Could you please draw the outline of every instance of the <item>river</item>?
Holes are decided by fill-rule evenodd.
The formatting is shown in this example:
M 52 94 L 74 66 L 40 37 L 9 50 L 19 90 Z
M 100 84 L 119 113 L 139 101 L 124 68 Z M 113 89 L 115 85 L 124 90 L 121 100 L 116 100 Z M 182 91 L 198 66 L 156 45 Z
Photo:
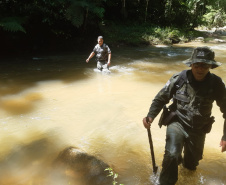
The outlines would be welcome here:
M 74 146 L 102 160 L 113 168 L 114 172 L 118 174 L 117 182 L 126 185 L 147 185 L 154 184 L 157 177 L 153 176 L 151 158 L 147 132 L 142 123 L 142 119 L 147 113 L 152 100 L 156 94 L 173 74 L 188 68 L 181 61 L 189 58 L 194 47 L 203 45 L 207 45 L 215 51 L 217 61 L 224 65 L 210 71 L 220 76 L 226 82 L 226 44 L 202 43 L 198 42 L 171 46 L 125 47 L 112 48 L 112 64 L 110 68 L 110 73 L 99 72 L 95 69 L 96 64 L 93 58 L 88 65 L 85 61 L 91 51 L 85 52 L 63 53 L 45 56 L 36 56 L 24 58 L 10 58 L 1 60 L 0 75 L 1 79 L 0 84 L 0 146 L 0 185 L 32 185 L 61 184 L 51 173 L 51 165 L 61 150 L 68 146 Z M 187 184 L 194 185 L 202 184 L 211 185 L 226 185 L 226 154 L 220 151 L 219 143 L 222 137 L 223 119 L 219 109 L 214 103 L 213 112 L 216 121 L 211 132 L 207 135 L 203 159 L 195 172 L 191 172 L 179 166 L 179 178 L 177 185 Z M 154 146 L 156 162 L 159 168 L 157 178 L 159 175 L 164 152 L 165 138 L 165 127 L 159 128 L 157 124 L 158 116 L 151 127 Z M 66 184 L 73 184 L 68 181 Z

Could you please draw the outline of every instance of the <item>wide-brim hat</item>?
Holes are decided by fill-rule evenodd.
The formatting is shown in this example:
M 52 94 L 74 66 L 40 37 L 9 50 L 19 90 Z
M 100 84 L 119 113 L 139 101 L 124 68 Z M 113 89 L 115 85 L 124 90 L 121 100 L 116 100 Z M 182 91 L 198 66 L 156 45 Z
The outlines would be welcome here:
M 223 63 L 217 62 L 214 60 L 215 54 L 213 50 L 212 50 L 208 47 L 198 47 L 194 49 L 192 54 L 190 58 L 182 62 L 184 63 L 188 66 L 191 67 L 191 64 L 200 62 L 208 64 L 210 64 L 212 69 L 217 67 L 221 65 Z

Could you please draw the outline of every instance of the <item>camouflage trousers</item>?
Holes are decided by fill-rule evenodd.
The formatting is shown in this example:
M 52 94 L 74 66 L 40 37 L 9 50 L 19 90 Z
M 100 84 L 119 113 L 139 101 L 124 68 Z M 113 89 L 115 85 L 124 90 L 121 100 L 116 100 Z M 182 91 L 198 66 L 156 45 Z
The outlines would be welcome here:
M 205 140 L 205 138 L 206 134 L 200 130 L 194 130 L 190 128 L 186 128 L 182 126 L 179 122 L 176 121 L 167 126 L 166 137 L 165 151 L 164 158 L 162 164 L 162 170 L 160 174 L 160 178 L 159 179 L 160 185 L 175 185 L 178 179 L 178 165 L 182 163 L 184 167 L 190 170 L 195 170 L 198 165 L 200 160 L 202 159 Z M 182 155 L 182 151 L 183 153 L 183 158 Z
M 101 71 L 104 69 L 109 69 L 109 66 L 108 66 L 106 61 L 97 61 L 97 68 Z

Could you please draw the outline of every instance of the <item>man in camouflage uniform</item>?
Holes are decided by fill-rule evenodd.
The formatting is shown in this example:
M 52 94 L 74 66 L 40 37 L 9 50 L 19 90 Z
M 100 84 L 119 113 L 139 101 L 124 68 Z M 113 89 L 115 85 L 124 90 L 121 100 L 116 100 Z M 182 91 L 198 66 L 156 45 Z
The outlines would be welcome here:
M 226 92 L 225 85 L 221 78 L 211 73 L 208 71 L 221 65 L 221 63 L 215 61 L 214 58 L 215 54 L 209 47 L 197 47 L 193 52 L 191 58 L 183 62 L 187 65 L 191 67 L 191 70 L 186 70 L 172 76 L 171 78 L 155 97 L 151 105 L 147 116 L 143 120 L 143 124 L 145 128 L 149 128 L 154 119 L 168 102 L 173 98 L 173 102 L 171 106 L 167 116 L 160 116 L 162 117 L 166 117 L 167 122 L 162 122 L 165 120 L 161 120 L 160 125 L 167 125 L 166 136 L 165 152 L 160 175 L 159 181 L 161 185 L 174 185 L 178 179 L 178 166 L 181 162 L 184 167 L 190 170 L 195 170 L 202 158 L 206 133 L 210 132 L 214 118 L 211 113 L 214 100 L 223 114 L 223 118 L 226 119 Z M 221 150 L 222 152 L 226 151 L 226 121 L 224 121 L 223 134 L 220 142 Z M 183 159 L 182 156 L 182 149 L 183 151 Z
M 88 63 L 91 58 L 95 55 L 96 55 L 97 67 L 98 69 L 102 71 L 102 69 L 107 68 L 108 70 L 111 63 L 111 51 L 109 47 L 104 43 L 103 42 L 103 37 L 101 36 L 100 35 L 97 39 L 98 43 L 94 48 L 90 55 L 89 56 L 86 61 Z

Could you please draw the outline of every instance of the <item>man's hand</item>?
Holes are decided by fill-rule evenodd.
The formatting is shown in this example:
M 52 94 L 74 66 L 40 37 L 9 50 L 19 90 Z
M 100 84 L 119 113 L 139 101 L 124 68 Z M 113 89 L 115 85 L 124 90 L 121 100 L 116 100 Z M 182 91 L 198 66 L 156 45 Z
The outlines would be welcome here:
M 109 60 L 107 63 L 107 66 L 110 66 L 111 62 Z
M 86 60 L 87 64 L 89 61 L 95 54 L 93 51 L 88 58 Z
M 143 120 L 143 124 L 146 129 L 150 128 L 151 124 L 153 121 L 154 120 L 150 117 L 144 117 Z
M 221 139 L 220 146 L 221 148 L 222 146 L 221 152 L 225 152 L 226 150 L 226 141 L 222 140 Z

